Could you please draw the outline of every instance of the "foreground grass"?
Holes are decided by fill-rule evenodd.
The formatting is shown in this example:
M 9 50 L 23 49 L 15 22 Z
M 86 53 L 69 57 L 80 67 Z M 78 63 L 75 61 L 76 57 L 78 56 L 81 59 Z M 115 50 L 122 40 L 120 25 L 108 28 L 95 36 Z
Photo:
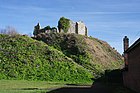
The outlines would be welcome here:
M 32 90 L 23 90 L 13 89 L 3 90 L 5 89 L 1 90 L 0 89 L 0 93 L 47 93 L 47 90 L 34 90 L 36 89 Z
M 35 81 L 19 80 L 0 80 L 0 93 L 45 93 L 51 90 L 63 87 L 65 87 L 70 84 L 72 83 L 69 82 L 60 82 L 62 83 L 58 82 L 53 82 L 39 81 Z M 87 83 L 82 84 L 82 83 L 76 85 L 82 85 L 87 84 L 85 85 L 90 85 L 93 83 L 91 82 Z
M 75 90 L 79 88 L 79 92 L 77 93 L 79 93 L 85 89 L 87 88 L 85 86 L 89 87 L 89 90 L 94 91 L 91 86 L 93 84 L 91 83 L 72 84 L 69 82 L 53 82 L 39 81 L 35 81 L 19 80 L 0 80 L 0 93 L 49 93 L 47 92 L 52 93 L 54 92 L 52 91 L 58 89 L 63 90 L 60 88 L 67 88 L 71 87 L 75 88 Z M 101 86 L 104 86 L 113 92 L 110 93 L 135 93 L 135 92 L 122 86 L 123 85 L 115 84 L 105 83 L 101 83 Z M 88 90 L 85 92 L 88 93 Z M 68 90 L 66 91 L 70 91 L 72 90 Z
M 33 81 L 19 80 L 0 80 L 0 93 L 46 93 L 49 89 L 54 88 L 58 88 L 64 86 L 64 83 L 59 83 L 59 84 L 54 82 L 52 83 L 44 81 Z

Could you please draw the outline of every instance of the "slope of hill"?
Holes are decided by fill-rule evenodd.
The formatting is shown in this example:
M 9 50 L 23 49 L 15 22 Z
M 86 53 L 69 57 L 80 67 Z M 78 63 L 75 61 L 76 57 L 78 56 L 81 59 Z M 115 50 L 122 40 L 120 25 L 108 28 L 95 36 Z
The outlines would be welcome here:
M 108 44 L 104 41 L 96 39 L 96 38 L 79 35 L 75 34 L 53 33 L 42 33 L 37 35 L 37 37 L 33 39 L 27 36 L 17 35 L 4 35 L 0 34 L 0 79 L 15 79 L 36 80 L 56 81 L 77 82 L 86 82 L 91 81 L 91 78 L 96 78 L 100 77 L 103 72 L 108 69 L 114 69 L 121 68 L 122 64 L 122 58 L 120 54 L 118 53 Z M 38 40 L 33 40 L 36 39 Z
M 40 41 L 34 40 L 31 38 L 26 36 L 18 35 L 14 35 L 10 36 L 8 35 L 4 35 L 0 34 L 0 79 L 14 79 L 37 80 L 56 81 L 76 82 L 86 82 L 91 80 L 91 78 L 93 78 L 92 74 L 85 68 L 75 62 L 70 58 L 65 55 L 60 51 Z
M 74 34 L 58 33 L 41 33 L 40 35 L 39 33 L 35 39 L 42 41 L 43 41 L 49 45 L 52 46 L 60 51 L 61 51 L 67 56 L 74 60 L 75 62 L 92 72 L 94 72 L 93 73 L 95 77 L 99 77 L 101 75 L 99 74 L 103 72 L 107 69 L 116 69 L 121 68 L 123 63 L 122 62 L 122 56 L 115 50 L 111 47 L 110 46 L 107 42 L 91 37 L 89 37 L 81 35 Z

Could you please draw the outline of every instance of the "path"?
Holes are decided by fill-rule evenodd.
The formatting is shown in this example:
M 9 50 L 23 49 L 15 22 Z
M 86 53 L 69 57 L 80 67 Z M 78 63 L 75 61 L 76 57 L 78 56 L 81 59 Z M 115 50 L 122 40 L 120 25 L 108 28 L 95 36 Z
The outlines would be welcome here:
M 112 93 L 108 86 L 106 86 L 98 82 L 99 83 L 95 83 L 92 87 L 90 86 L 70 86 L 64 87 L 57 89 L 53 90 L 47 93 Z

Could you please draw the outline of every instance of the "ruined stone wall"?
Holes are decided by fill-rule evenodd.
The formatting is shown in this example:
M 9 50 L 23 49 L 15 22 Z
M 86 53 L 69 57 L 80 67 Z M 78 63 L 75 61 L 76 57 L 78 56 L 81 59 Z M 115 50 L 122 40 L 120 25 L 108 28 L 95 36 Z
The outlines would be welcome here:
M 70 21 L 70 28 L 68 29 L 68 33 L 74 33 L 83 35 L 87 35 L 87 29 L 85 25 L 82 21 L 76 22 Z
M 77 21 L 78 27 L 77 26 L 78 32 L 78 34 L 85 35 L 86 30 L 85 32 L 86 28 L 86 27 L 84 23 L 80 21 L 78 23 Z
M 68 30 L 68 33 L 76 33 L 76 23 L 72 21 L 70 21 L 70 26 Z

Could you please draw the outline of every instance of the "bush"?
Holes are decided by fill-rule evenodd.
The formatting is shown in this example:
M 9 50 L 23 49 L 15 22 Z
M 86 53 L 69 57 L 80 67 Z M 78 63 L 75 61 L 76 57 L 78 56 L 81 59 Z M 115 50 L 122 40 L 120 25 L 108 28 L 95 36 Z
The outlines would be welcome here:
M 59 31 L 63 30 L 65 33 L 69 31 L 68 30 L 70 26 L 70 21 L 69 23 L 70 20 L 64 17 L 61 17 L 58 22 L 58 27 Z

